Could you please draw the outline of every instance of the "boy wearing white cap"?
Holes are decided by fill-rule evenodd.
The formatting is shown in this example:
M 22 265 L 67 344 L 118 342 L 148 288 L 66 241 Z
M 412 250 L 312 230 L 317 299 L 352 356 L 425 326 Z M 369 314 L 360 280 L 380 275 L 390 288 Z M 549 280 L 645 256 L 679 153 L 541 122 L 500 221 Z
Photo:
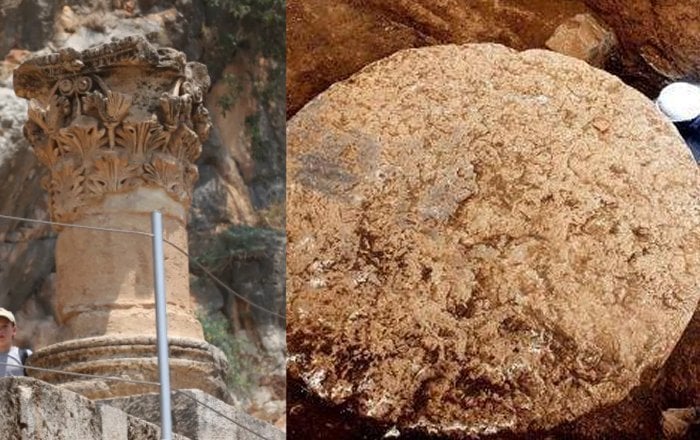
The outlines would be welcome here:
M 668 85 L 662 89 L 656 101 L 657 106 L 674 124 L 688 145 L 696 161 L 700 164 L 700 86 L 684 82 L 677 82 Z
M 17 330 L 15 317 L 13 313 L 3 308 L 0 308 L 0 377 L 13 376 L 25 376 L 23 365 L 26 359 L 32 352 L 28 349 L 21 349 L 13 345 L 15 335 Z

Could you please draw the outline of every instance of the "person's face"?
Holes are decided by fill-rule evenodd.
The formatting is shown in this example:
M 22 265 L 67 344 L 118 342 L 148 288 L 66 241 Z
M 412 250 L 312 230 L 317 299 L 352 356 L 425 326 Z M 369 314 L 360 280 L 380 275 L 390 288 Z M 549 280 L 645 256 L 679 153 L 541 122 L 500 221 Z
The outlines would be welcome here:
M 16 326 L 10 321 L 6 318 L 0 316 L 0 352 L 6 352 L 12 347 L 13 339 L 16 333 Z

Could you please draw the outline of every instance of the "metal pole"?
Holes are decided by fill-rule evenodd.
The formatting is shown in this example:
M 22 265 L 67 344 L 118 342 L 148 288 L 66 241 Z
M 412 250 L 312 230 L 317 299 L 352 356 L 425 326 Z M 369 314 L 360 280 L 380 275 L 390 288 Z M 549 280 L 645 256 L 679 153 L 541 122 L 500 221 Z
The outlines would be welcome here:
M 160 212 L 154 211 L 151 218 L 153 237 L 153 257 L 154 279 L 156 306 L 156 317 L 160 392 L 161 414 L 161 440 L 172 440 L 172 425 L 170 391 L 170 381 L 167 330 L 166 301 L 164 275 L 164 262 L 162 228 L 162 216 Z

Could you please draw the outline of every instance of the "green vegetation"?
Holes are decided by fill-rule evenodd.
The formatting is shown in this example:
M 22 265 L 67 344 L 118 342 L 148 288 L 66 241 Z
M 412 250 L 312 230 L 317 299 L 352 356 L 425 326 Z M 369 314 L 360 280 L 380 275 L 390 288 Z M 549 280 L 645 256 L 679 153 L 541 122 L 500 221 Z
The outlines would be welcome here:
M 236 339 L 232 333 L 229 321 L 220 313 L 209 313 L 202 311 L 198 311 L 197 317 L 203 328 L 205 339 L 211 344 L 222 350 L 229 363 L 229 368 L 227 372 L 226 380 L 228 388 L 235 393 L 246 394 L 249 390 L 252 384 L 250 373 L 251 366 L 245 364 L 244 360 L 245 356 L 240 341 Z
M 238 99 L 243 89 L 243 84 L 237 76 L 233 74 L 228 73 L 223 76 L 222 80 L 226 86 L 226 92 L 219 99 L 217 104 L 222 108 L 224 117 L 227 111 L 231 109 Z
M 276 236 L 277 232 L 263 228 L 259 228 L 242 225 L 235 225 L 218 234 L 207 249 L 207 252 L 197 257 L 196 261 L 203 265 L 215 273 L 224 271 L 225 267 L 230 267 L 233 261 L 262 256 L 269 255 L 272 251 L 270 239 Z
M 259 42 L 268 43 L 267 48 L 264 52 L 268 57 L 284 52 L 285 18 L 285 0 L 207 0 L 208 4 L 228 15 L 233 22 L 255 33 L 247 38 Z M 281 41 L 283 45 L 276 44 Z
M 205 0 L 211 10 L 212 24 L 218 31 L 219 55 L 224 57 L 220 61 L 224 62 L 231 61 L 238 49 L 247 48 L 257 52 L 283 66 L 285 51 L 286 13 L 284 0 Z
M 286 207 L 284 200 L 272 202 L 265 208 L 258 211 L 261 219 L 261 223 L 264 227 L 269 228 L 283 230 L 285 229 L 286 217 Z
M 250 185 L 255 194 L 269 194 L 255 204 L 259 208 L 267 208 L 269 204 L 278 202 L 284 198 L 282 189 L 285 176 L 285 147 L 284 134 L 286 118 L 285 111 L 285 52 L 286 12 L 284 0 L 205 0 L 207 7 L 207 23 L 203 33 L 207 34 L 209 43 L 203 60 L 208 66 L 214 82 L 222 81 L 226 86 L 217 103 L 224 114 L 235 106 L 244 93 L 251 93 L 257 105 L 256 113 L 246 119 L 246 128 L 251 140 L 251 154 L 255 162 L 256 174 Z M 224 73 L 224 68 L 235 60 L 242 62 L 246 68 L 237 70 L 236 74 Z M 236 58 L 241 53 L 242 58 Z

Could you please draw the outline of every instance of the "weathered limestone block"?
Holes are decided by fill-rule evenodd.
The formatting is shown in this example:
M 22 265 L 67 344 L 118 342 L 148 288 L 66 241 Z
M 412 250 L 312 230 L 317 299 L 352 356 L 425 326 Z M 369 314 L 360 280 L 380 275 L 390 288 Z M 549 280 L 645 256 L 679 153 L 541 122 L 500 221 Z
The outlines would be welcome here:
M 547 51 L 533 50 L 520 53 L 497 45 L 465 45 L 403 51 L 370 66 L 343 83 L 337 83 L 306 106 L 288 123 L 287 265 L 289 372 L 321 398 L 388 426 L 461 435 L 502 434 L 546 430 L 623 399 L 632 388 L 650 381 L 667 358 L 695 310 L 700 293 L 700 173 L 683 141 L 646 98 L 612 76 L 585 63 Z
M 208 135 L 211 125 L 202 97 L 210 86 L 206 66 L 185 60 L 185 55 L 172 49 L 152 47 L 143 37 L 131 37 L 78 52 L 69 48 L 24 62 L 14 73 L 14 88 L 19 96 L 29 99 L 28 119 L 24 130 L 38 159 L 50 171 L 43 184 L 50 197 L 49 210 L 53 221 L 150 233 L 150 212 L 157 210 L 163 214 L 164 238 L 183 250 L 187 249 L 187 213 L 198 172 L 194 162 L 201 153 L 201 143 Z M 115 359 L 126 357 L 133 337 L 155 337 L 155 321 L 151 240 L 148 236 L 70 228 L 62 228 L 56 246 L 56 315 L 65 332 L 61 340 L 81 340 L 70 347 L 76 360 L 86 358 L 105 363 L 99 370 L 120 374 L 122 366 Z M 164 247 L 169 336 L 204 343 L 201 327 L 190 304 L 188 257 L 170 245 Z M 93 346 L 92 337 L 110 338 L 119 355 L 109 354 Z M 207 391 L 220 395 L 225 392 L 220 370 L 211 376 Z M 180 350 L 203 350 L 196 358 L 211 359 L 213 347 L 205 348 L 184 344 Z M 42 357 L 55 355 L 49 348 L 36 352 L 34 362 L 43 365 Z M 151 345 L 150 361 L 155 361 L 155 346 Z
M 112 406 L 97 404 L 75 393 L 55 387 L 34 379 L 22 377 L 14 377 L 0 379 L 0 397 L 3 403 L 3 410 L 0 416 L 0 432 L 3 439 L 24 440 L 52 439 L 50 440 L 157 440 L 161 439 L 159 427 L 144 420 L 137 416 L 130 415 Z M 172 437 L 178 440 L 188 440 L 183 436 L 176 434 Z
M 545 44 L 551 50 L 583 60 L 594 66 L 602 68 L 617 43 L 614 33 L 607 29 L 591 14 L 578 14 L 562 23 L 555 31 Z
M 255 418 L 220 401 L 196 389 L 187 389 L 174 394 L 172 400 L 173 422 L 173 431 L 189 438 L 207 440 L 258 440 L 262 439 L 271 440 L 283 440 L 285 436 L 284 432 L 265 422 Z M 153 423 L 160 423 L 159 394 L 149 394 L 105 400 L 105 404 L 118 408 L 130 414 Z

